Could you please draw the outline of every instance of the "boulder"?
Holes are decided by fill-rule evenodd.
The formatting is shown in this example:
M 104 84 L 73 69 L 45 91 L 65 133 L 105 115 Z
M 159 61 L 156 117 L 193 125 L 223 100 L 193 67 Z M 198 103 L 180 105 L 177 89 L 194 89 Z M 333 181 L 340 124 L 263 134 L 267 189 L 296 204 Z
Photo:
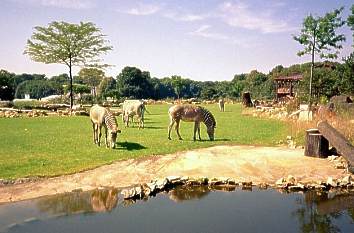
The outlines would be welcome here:
M 338 181 L 332 177 L 328 177 L 328 180 L 327 178 L 326 184 L 331 187 L 337 187 L 338 185 Z

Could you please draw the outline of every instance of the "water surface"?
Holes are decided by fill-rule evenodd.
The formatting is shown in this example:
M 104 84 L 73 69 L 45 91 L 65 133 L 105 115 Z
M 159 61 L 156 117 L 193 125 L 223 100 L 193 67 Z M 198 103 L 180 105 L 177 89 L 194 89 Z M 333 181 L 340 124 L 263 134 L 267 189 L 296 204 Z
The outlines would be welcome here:
M 28 201 L 0 205 L 0 232 L 19 232 L 28 233 L 47 232 L 51 233 L 80 232 L 90 233 L 137 232 L 200 232 L 204 233 L 213 232 L 354 232 L 354 193 L 341 193 L 337 192 L 323 193 L 309 192 L 303 193 L 281 193 L 276 190 L 243 190 L 238 188 L 234 190 L 211 190 L 207 187 L 198 187 L 194 188 L 178 188 L 167 193 L 163 193 L 145 200 L 131 201 L 125 201 L 118 195 L 119 189 L 98 190 L 87 192 L 77 192 L 46 197 Z

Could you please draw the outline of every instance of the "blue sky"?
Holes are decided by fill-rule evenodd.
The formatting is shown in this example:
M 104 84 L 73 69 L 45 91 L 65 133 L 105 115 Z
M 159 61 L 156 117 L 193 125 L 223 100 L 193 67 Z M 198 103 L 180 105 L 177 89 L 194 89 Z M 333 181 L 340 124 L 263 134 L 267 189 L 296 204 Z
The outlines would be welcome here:
M 236 73 L 247 73 L 254 69 L 267 73 L 276 65 L 288 66 L 297 63 L 309 61 L 309 56 L 299 57 L 295 54 L 302 47 L 292 39 L 292 35 L 299 33 L 303 18 L 310 14 L 319 16 L 341 6 L 345 7 L 342 17 L 347 18 L 352 1 L 346 0 L 296 0 L 269 0 L 265 1 L 257 0 L 232 0 L 228 1 L 204 0 L 135 1 L 91 0 L 0 0 L 0 68 L 17 73 L 45 73 L 48 77 L 62 73 L 67 73 L 67 67 L 63 65 L 49 65 L 33 62 L 23 52 L 26 42 L 30 37 L 35 26 L 44 26 L 53 21 L 63 21 L 74 23 L 91 21 L 100 27 L 113 47 L 112 51 L 104 57 L 104 62 L 115 66 L 106 70 L 106 74 L 114 77 L 126 66 L 135 66 L 143 70 L 150 71 L 151 76 L 161 78 L 173 75 L 178 75 L 195 80 L 231 80 Z M 346 56 L 353 51 L 351 31 L 345 27 L 339 31 L 345 34 L 347 38 L 340 56 Z

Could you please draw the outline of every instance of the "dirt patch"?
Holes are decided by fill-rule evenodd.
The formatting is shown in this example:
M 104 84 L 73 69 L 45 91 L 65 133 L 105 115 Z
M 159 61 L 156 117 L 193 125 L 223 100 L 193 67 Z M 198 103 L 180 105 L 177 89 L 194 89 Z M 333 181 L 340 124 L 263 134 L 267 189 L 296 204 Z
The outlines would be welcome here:
M 161 156 L 153 156 L 142 159 L 121 161 L 95 169 L 76 174 L 40 180 L 33 183 L 27 183 L 0 187 L 0 203 L 30 199 L 42 196 L 68 192 L 75 190 L 81 190 L 85 191 L 103 187 L 126 187 L 135 184 L 148 182 L 155 178 L 162 178 L 174 175 L 178 176 L 201 177 L 227 177 L 232 178 L 237 181 L 251 181 L 255 183 L 267 182 L 271 184 L 276 182 L 279 178 L 291 175 L 295 176 L 298 181 L 306 183 L 320 181 L 326 181 L 328 177 L 339 178 L 345 176 L 345 171 L 334 168 L 333 164 L 326 159 L 321 159 L 305 157 L 302 149 L 290 149 L 282 147 L 229 146 L 217 146 L 209 148 L 196 150 Z

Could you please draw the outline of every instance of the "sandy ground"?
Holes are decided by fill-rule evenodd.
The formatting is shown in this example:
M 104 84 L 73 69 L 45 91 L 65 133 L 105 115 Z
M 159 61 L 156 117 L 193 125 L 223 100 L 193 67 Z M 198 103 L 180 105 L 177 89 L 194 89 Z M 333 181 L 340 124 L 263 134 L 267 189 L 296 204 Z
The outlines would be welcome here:
M 14 185 L 0 187 L 0 203 L 30 199 L 42 196 L 67 192 L 80 189 L 84 191 L 102 187 L 126 187 L 135 184 L 148 182 L 155 178 L 162 178 L 173 175 L 195 177 L 225 177 L 232 178 L 239 182 L 244 181 L 251 181 L 255 183 L 265 182 L 271 184 L 275 183 L 279 178 L 291 175 L 295 176 L 300 182 L 315 182 L 321 180 L 326 181 L 328 177 L 339 178 L 344 176 L 344 170 L 335 169 L 332 163 L 325 159 L 312 158 L 303 156 L 304 153 L 302 149 L 290 149 L 282 147 L 227 146 L 218 146 L 209 148 L 177 153 L 161 156 L 153 156 L 141 159 L 121 161 L 95 169 L 71 175 L 56 177 L 38 181 L 34 183 L 29 183 Z

